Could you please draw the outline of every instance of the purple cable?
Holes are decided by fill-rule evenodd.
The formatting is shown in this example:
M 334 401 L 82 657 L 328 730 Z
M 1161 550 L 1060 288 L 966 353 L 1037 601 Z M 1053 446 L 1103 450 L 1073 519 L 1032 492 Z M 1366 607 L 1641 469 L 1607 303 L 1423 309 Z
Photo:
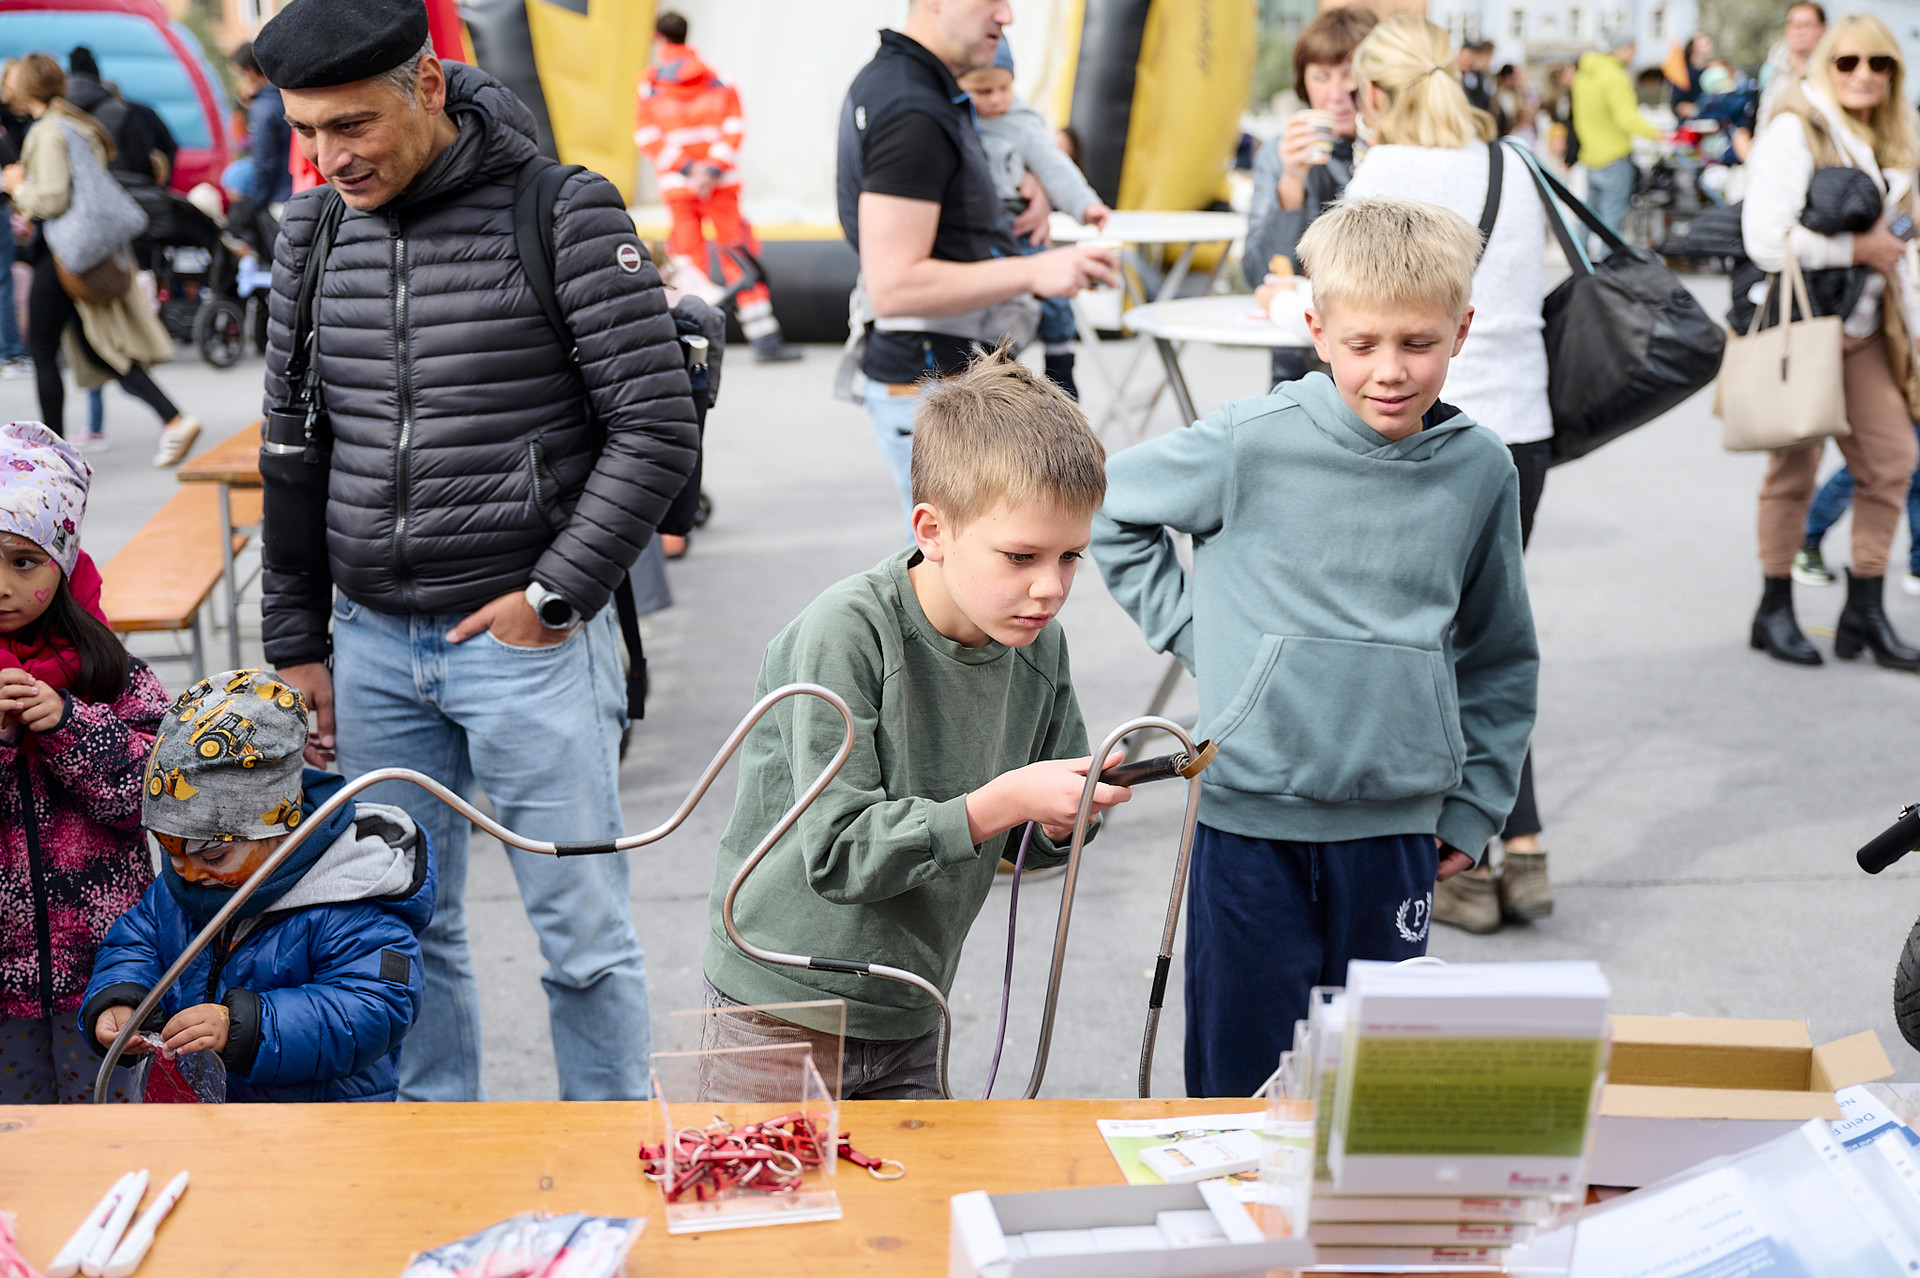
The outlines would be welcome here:
M 1010 898 L 1007 958 L 1003 982 L 1003 993 L 996 1042 L 982 1099 L 990 1099 L 1004 1043 L 1010 1003 L 1011 984 L 1015 954 L 1017 907 L 1020 879 L 1034 824 L 1031 820 L 1026 826 L 1016 856 L 1010 888 Z

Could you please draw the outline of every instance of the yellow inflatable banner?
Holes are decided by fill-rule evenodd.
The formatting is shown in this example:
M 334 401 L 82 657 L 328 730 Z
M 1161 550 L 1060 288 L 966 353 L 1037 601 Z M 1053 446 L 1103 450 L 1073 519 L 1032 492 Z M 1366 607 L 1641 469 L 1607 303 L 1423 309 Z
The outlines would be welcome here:
M 635 93 L 650 61 L 655 13 L 655 0 L 526 0 L 526 14 L 540 81 L 560 160 L 586 166 L 609 178 L 629 202 L 633 199 L 638 156 L 632 139 Z

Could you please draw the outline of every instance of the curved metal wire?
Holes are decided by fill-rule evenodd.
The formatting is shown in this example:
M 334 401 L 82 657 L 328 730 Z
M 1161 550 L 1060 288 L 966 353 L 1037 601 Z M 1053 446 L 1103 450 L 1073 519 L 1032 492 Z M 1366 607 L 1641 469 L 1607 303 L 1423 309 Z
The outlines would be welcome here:
M 648 831 L 611 840 L 584 842 L 550 842 L 528 839 L 514 833 L 433 778 L 406 768 L 381 768 L 351 780 L 319 806 L 233 894 L 144 997 L 107 1050 L 95 1079 L 94 1103 L 106 1102 L 112 1071 L 142 1023 L 190 965 L 247 900 L 303 843 L 308 835 L 355 795 L 374 785 L 390 781 L 404 781 L 417 785 L 505 844 L 536 854 L 560 856 L 600 854 L 636 849 L 658 841 L 678 828 L 696 807 L 758 721 L 779 701 L 795 695 L 811 695 L 825 700 L 841 713 L 846 735 L 834 757 L 755 850 L 748 863 L 756 862 L 797 820 L 847 761 L 855 741 L 851 711 L 839 695 L 819 684 L 797 683 L 774 689 L 756 703 L 728 737 L 678 808 L 661 824 Z
M 732 914 L 735 900 L 743 884 L 792 821 L 786 821 L 745 860 L 730 883 L 722 902 L 722 921 L 729 938 L 741 951 L 763 962 L 792 967 L 882 978 L 917 988 L 929 998 L 940 1015 L 937 1041 L 938 1083 L 942 1099 L 953 1099 L 948 1072 L 953 1020 L 947 999 L 932 982 L 913 972 L 881 964 L 787 953 L 756 946 L 739 933 Z M 1100 770 L 1091 767 L 1083 789 L 1067 864 L 1039 1044 L 1025 1099 L 1034 1099 L 1043 1080 L 1056 1013 L 1077 874 Z M 1147 1096 L 1150 1088 L 1151 1059 L 1174 936 L 1176 932 L 1198 812 L 1199 771 L 1190 778 L 1180 846 L 1153 987 L 1139 1073 L 1140 1095 Z M 1178 723 L 1160 716 L 1145 716 L 1124 722 L 1110 734 L 1093 758 L 1103 760 L 1112 754 L 1117 744 L 1132 733 L 1147 730 L 1163 731 L 1179 740 L 1190 756 L 1199 752 L 1189 732 Z
M 1037 1098 L 1048 1060 L 1079 866 L 1100 769 L 1090 767 L 1079 807 L 1065 875 L 1038 1045 L 1025 1099 Z M 1150 1088 L 1151 1058 L 1159 1016 L 1159 995 L 1164 989 L 1197 819 L 1200 780 L 1197 772 L 1188 781 L 1188 795 L 1180 843 L 1144 1038 L 1139 1072 L 1140 1096 L 1148 1096 Z M 1128 735 L 1145 730 L 1160 730 L 1176 738 L 1190 756 L 1199 752 L 1187 728 L 1162 716 L 1150 715 L 1128 720 L 1114 729 L 1092 757 L 1103 762 Z

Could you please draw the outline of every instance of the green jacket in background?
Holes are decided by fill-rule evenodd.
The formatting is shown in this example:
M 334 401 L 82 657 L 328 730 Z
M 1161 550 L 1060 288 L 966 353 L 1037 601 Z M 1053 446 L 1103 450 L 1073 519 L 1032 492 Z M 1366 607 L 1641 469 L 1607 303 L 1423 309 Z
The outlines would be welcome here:
M 1591 51 L 1581 55 L 1571 87 L 1572 127 L 1579 141 L 1579 162 L 1590 169 L 1601 169 L 1631 154 L 1631 137 L 1658 137 L 1658 130 L 1641 115 L 1629 72 L 1610 52 Z
M 850 706 L 857 727 L 853 751 L 844 768 L 750 876 L 736 900 L 736 926 L 754 944 L 789 953 L 881 963 L 913 971 L 948 992 L 966 936 L 991 887 L 1001 855 L 1014 856 L 1022 826 L 975 846 L 971 839 L 965 797 L 1006 771 L 1049 759 L 1085 757 L 1090 749 L 1070 678 L 1066 639 L 1055 621 L 1025 648 L 963 646 L 937 633 L 917 601 L 907 570 L 920 552 L 911 548 L 827 589 L 767 646 L 755 698 L 789 682 L 817 682 L 840 694 Z M 735 806 L 717 856 L 703 969 L 715 989 L 747 1005 L 844 998 L 848 1037 L 887 1042 L 919 1037 L 938 1027 L 938 1012 L 917 989 L 881 979 L 762 964 L 733 946 L 720 919 L 723 896 L 740 865 L 839 749 L 845 733 L 840 713 L 817 697 L 783 699 L 754 729 L 745 743 Z M 1060 864 L 1067 853 L 1036 826 L 1025 862 L 1030 869 Z
M 1478 858 L 1510 812 L 1535 715 L 1538 656 L 1522 563 L 1516 471 L 1496 434 L 1437 404 L 1423 431 L 1389 442 L 1350 412 L 1327 375 L 1314 373 L 1263 398 L 1232 401 L 1198 423 L 1124 450 L 1109 459 L 1107 501 L 1095 519 L 1092 551 L 1115 598 L 1139 623 L 1151 648 L 1172 651 L 1197 678 L 1201 733 L 1216 740 L 1221 754 L 1203 775 L 1201 821 L 1245 837 L 1317 843 L 1427 833 Z M 1188 574 L 1176 554 L 1175 531 L 1193 536 L 1193 570 Z

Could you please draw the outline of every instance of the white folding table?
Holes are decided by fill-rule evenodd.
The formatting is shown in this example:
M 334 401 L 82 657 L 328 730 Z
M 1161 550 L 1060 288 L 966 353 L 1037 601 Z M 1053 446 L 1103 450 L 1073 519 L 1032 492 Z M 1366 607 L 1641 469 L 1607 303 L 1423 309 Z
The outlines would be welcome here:
M 1220 244 L 1223 249 L 1207 279 L 1210 292 L 1229 256 L 1228 248 L 1247 233 L 1248 221 L 1244 214 L 1227 211 L 1175 211 L 1123 210 L 1113 212 L 1103 230 L 1083 225 L 1057 212 L 1048 225 L 1055 243 L 1076 243 L 1094 240 L 1116 240 L 1131 247 L 1126 251 L 1135 270 L 1121 272 L 1126 298 L 1136 308 L 1173 300 L 1189 277 L 1197 249 L 1204 244 Z M 1139 352 L 1116 379 L 1094 360 L 1112 393 L 1098 426 L 1100 433 L 1126 413 L 1126 388 L 1145 356 Z M 1180 251 L 1150 299 L 1143 292 L 1144 271 L 1136 250 L 1143 246 L 1180 245 Z M 1096 339 L 1083 305 L 1075 304 L 1076 323 L 1091 354 Z M 1162 387 L 1155 386 L 1138 414 L 1134 435 L 1152 410 Z M 1123 325 L 1132 329 L 1131 310 L 1123 316 Z

